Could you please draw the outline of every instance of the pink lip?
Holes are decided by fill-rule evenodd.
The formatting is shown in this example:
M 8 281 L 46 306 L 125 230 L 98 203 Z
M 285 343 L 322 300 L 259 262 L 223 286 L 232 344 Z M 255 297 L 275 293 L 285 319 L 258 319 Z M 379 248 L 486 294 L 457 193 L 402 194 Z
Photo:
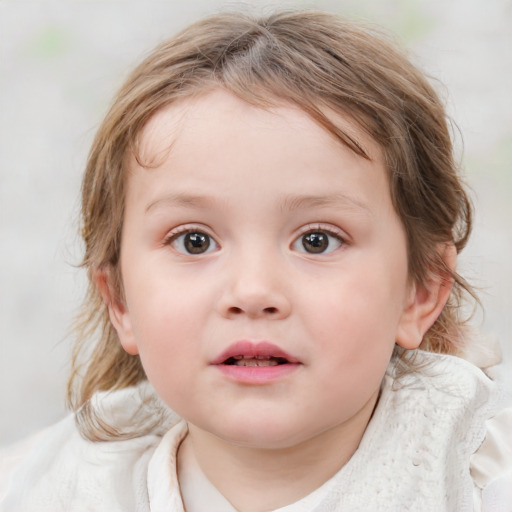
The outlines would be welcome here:
M 238 341 L 231 345 L 214 360 L 213 360 L 211 364 L 216 365 L 224 363 L 227 359 L 238 356 L 253 357 L 261 356 L 268 357 L 273 357 L 286 359 L 290 363 L 299 363 L 299 360 L 287 353 L 279 347 L 269 342 L 261 342 L 255 343 L 245 340 Z
M 256 385 L 260 385 L 267 384 L 280 379 L 299 369 L 302 365 L 299 360 L 272 343 L 266 342 L 261 342 L 255 343 L 244 340 L 233 344 L 212 361 L 211 365 L 215 366 L 222 372 L 224 376 L 241 384 Z M 286 359 L 286 363 L 273 366 L 241 366 L 224 364 L 227 360 L 237 356 L 243 356 L 249 358 L 261 356 L 266 357 L 272 357 Z

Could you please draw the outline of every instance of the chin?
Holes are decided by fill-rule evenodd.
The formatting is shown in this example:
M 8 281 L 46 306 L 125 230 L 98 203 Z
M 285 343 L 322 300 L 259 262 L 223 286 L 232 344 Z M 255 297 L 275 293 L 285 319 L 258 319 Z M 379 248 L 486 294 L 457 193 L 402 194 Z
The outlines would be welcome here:
M 226 442 L 242 447 L 266 450 L 286 449 L 305 441 L 303 432 L 298 432 L 290 425 L 289 421 L 285 424 L 276 423 L 275 421 L 270 422 L 267 420 L 246 422 L 240 423 L 234 423 L 228 424 L 227 420 L 217 432 L 210 432 Z

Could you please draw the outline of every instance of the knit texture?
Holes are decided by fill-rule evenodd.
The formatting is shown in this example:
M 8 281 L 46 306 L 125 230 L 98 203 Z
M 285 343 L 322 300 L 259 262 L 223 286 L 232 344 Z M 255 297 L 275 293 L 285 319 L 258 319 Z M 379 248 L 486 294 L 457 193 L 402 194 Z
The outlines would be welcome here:
M 367 512 L 371 510 L 382 512 L 416 511 L 421 512 L 472 512 L 475 485 L 470 474 L 470 457 L 480 446 L 486 435 L 485 422 L 495 414 L 500 399 L 495 384 L 482 371 L 462 359 L 450 356 L 418 352 L 418 362 L 423 365 L 422 371 L 396 378 L 397 362 L 392 360 L 384 379 L 378 404 L 358 449 L 347 464 L 315 494 L 315 506 L 310 512 Z M 179 442 L 186 433 L 186 424 L 168 410 L 165 422 L 146 435 L 130 440 L 92 443 L 79 435 L 72 415 L 40 434 L 28 449 L 21 446 L 5 459 L 13 462 L 13 468 L 0 469 L 0 478 L 7 474 L 7 486 L 0 508 L 4 512 L 83 512 L 87 511 L 106 512 L 184 512 L 176 476 L 176 453 Z M 150 417 L 153 400 L 147 400 L 147 394 L 155 392 L 145 383 L 138 387 L 96 395 L 93 403 L 103 420 L 121 428 L 137 418 Z M 293 505 L 283 508 L 288 512 L 295 511 Z M 162 430 L 169 430 L 162 439 Z

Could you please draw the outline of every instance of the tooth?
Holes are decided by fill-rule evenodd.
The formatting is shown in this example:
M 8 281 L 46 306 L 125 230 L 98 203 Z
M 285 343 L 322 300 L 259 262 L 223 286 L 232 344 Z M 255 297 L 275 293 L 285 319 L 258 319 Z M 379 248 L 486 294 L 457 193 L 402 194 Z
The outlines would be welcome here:
M 256 361 L 254 360 L 241 359 L 236 361 L 235 365 L 242 366 L 256 366 Z
M 236 361 L 235 365 L 242 366 L 258 367 L 267 366 L 274 366 L 278 365 L 278 362 L 274 360 L 268 359 L 246 359 L 244 357 L 244 359 Z

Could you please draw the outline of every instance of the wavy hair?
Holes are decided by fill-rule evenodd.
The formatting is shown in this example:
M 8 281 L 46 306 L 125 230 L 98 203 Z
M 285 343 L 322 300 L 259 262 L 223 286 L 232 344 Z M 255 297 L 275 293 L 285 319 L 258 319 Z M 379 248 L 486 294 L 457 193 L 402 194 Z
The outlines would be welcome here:
M 472 210 L 454 159 L 450 128 L 443 103 L 423 73 L 415 67 L 390 37 L 374 29 L 330 14 L 313 11 L 287 11 L 259 17 L 236 13 L 219 14 L 195 23 L 154 50 L 129 76 L 117 94 L 92 144 L 82 184 L 81 234 L 85 245 L 83 264 L 89 275 L 89 286 L 76 327 L 77 336 L 67 397 L 77 414 L 82 434 L 96 440 L 119 436 L 119 432 L 110 432 L 93 420 L 89 401 L 95 392 L 122 389 L 147 379 L 139 357 L 127 354 L 121 346 L 93 277 L 98 270 L 108 270 L 116 293 L 123 297 L 119 264 L 126 178 L 125 160 L 128 153 L 138 156 L 138 137 L 147 122 L 158 110 L 179 100 L 221 87 L 249 103 L 265 109 L 283 102 L 295 104 L 362 158 L 369 158 L 357 142 L 333 123 L 325 112 L 333 111 L 350 117 L 380 145 L 385 159 L 392 201 L 406 231 L 410 279 L 423 284 L 433 272 L 453 281 L 451 296 L 438 319 L 425 335 L 420 348 L 428 351 L 455 354 L 460 350 L 464 323 L 460 308 L 465 293 L 476 297 L 470 285 L 454 271 L 447 268 L 437 248 L 442 244 L 454 244 L 458 253 L 465 247 L 471 230 Z M 135 424 L 132 435 L 138 435 Z

